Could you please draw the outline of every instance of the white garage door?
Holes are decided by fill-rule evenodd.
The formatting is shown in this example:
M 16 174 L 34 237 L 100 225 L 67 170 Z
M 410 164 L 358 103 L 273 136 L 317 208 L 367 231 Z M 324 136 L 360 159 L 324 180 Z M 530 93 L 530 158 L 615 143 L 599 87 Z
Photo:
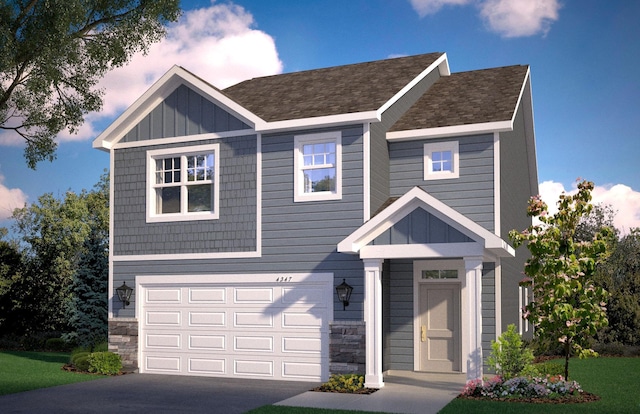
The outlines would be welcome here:
M 329 320 L 332 316 L 333 274 L 278 274 L 274 275 L 228 275 L 163 277 L 143 276 L 137 278 L 138 292 L 143 295 L 139 304 L 140 338 L 140 372 L 151 373 L 315 381 L 327 381 L 328 375 Z

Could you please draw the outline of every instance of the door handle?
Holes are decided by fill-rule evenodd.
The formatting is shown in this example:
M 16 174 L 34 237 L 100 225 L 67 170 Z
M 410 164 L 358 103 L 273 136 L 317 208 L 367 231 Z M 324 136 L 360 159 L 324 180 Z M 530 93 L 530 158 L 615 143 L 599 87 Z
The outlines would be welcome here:
M 422 342 L 426 342 L 427 338 L 426 327 L 427 326 L 423 325 L 421 327 L 421 340 Z

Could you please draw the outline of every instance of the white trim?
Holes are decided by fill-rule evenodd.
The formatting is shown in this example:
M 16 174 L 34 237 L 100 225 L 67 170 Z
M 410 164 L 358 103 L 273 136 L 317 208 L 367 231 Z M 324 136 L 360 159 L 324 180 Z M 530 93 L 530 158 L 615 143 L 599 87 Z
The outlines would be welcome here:
M 380 120 L 383 113 L 420 82 L 435 69 L 438 68 L 441 76 L 449 76 L 450 72 L 446 53 L 444 53 L 410 82 L 406 85 L 390 99 L 381 106 L 377 111 L 378 112 Z
M 238 252 L 224 252 L 202 253 L 187 253 L 165 254 L 152 254 L 130 255 L 113 255 L 113 262 L 151 261 L 180 260 L 220 259 L 254 258 L 261 257 L 260 249 L 256 251 Z
M 414 371 L 421 371 L 420 360 L 420 284 L 433 284 L 435 285 L 444 283 L 451 284 L 458 284 L 460 291 L 460 309 L 456 310 L 456 315 L 459 319 L 460 325 L 459 349 L 460 353 L 461 372 L 465 372 L 466 362 L 465 354 L 462 352 L 463 348 L 463 333 L 464 331 L 462 322 L 463 308 L 462 284 L 463 280 L 462 275 L 465 275 L 464 261 L 457 259 L 452 259 L 448 260 L 413 260 L 413 322 L 414 330 L 413 334 L 414 362 Z M 449 270 L 455 268 L 459 271 L 457 279 L 450 279 L 428 280 L 421 278 L 422 270 Z
M 256 253 L 256 257 L 262 257 L 262 134 L 257 134 L 256 151 Z
M 108 262 L 109 260 L 108 271 L 108 291 L 107 295 L 108 299 L 108 317 L 109 319 L 113 318 L 114 285 L 113 284 L 114 240 L 113 233 L 114 235 L 114 169 L 115 161 L 114 150 L 110 148 L 109 165 L 110 163 L 109 174 L 110 179 L 109 184 L 109 234 L 110 236 L 108 241 L 109 245 Z
M 476 135 L 497 132 L 505 132 L 514 130 L 512 121 L 497 121 L 493 122 L 451 126 L 401 131 L 387 132 L 386 137 L 387 141 L 401 141 L 438 138 L 462 136 L 467 135 Z
M 238 130 L 222 132 L 191 135 L 167 138 L 162 138 L 129 142 L 121 142 L 113 145 L 112 149 L 124 149 L 133 148 L 148 147 L 157 145 L 176 144 L 190 142 L 194 142 L 217 139 L 228 138 L 232 138 L 252 135 L 256 135 L 256 132 L 252 129 L 245 129 L 241 130 Z
M 459 178 L 459 173 L 460 169 L 459 162 L 459 143 L 456 139 L 451 141 L 435 142 L 424 143 L 423 148 L 423 167 L 424 173 L 423 179 L 426 181 Z M 432 156 L 434 152 L 451 152 L 452 160 L 451 158 L 452 169 L 443 171 L 433 171 L 433 161 Z
M 299 135 L 294 135 L 294 149 L 293 153 L 294 159 L 294 175 L 293 173 L 294 202 L 310 202 L 317 201 L 338 200 L 342 199 L 342 147 L 341 143 L 342 135 L 342 131 L 332 131 L 328 132 Z M 335 178 L 336 182 L 336 188 L 335 192 L 328 191 L 304 193 L 304 181 L 302 171 L 303 167 L 303 163 L 302 159 L 303 155 L 301 149 L 303 145 L 310 143 L 326 143 L 329 142 L 335 142 L 335 166 L 336 174 Z
M 464 339 L 462 345 L 463 355 L 466 356 L 463 360 L 467 363 L 466 370 L 463 366 L 463 372 L 467 372 L 467 380 L 481 379 L 483 374 L 482 339 L 482 303 L 481 299 L 482 291 L 482 257 L 464 257 L 465 275 L 462 292 L 462 327 Z
M 436 258 L 457 257 L 473 255 L 483 255 L 483 247 L 480 243 L 474 242 L 468 243 L 443 243 L 421 244 L 378 245 L 366 245 L 361 248 L 359 257 L 362 259 L 374 259 L 372 258 L 387 259 L 407 258 L 416 257 L 432 257 Z
M 215 220 L 219 218 L 220 212 L 220 143 L 215 144 L 190 146 L 186 147 L 174 147 L 146 151 L 147 172 L 146 181 L 147 188 L 146 195 L 146 223 L 169 222 L 209 220 Z M 186 209 L 186 194 L 183 190 L 180 200 L 182 205 L 179 213 L 165 214 L 160 214 L 156 213 L 156 199 L 155 190 L 153 182 L 155 180 L 156 166 L 155 160 L 160 157 L 173 156 L 186 156 L 206 153 L 213 152 L 214 156 L 214 176 L 212 182 L 214 188 L 213 201 L 214 207 L 212 211 L 208 212 L 188 212 Z M 185 186 L 187 176 L 185 172 L 187 167 L 186 163 L 181 166 L 183 171 L 180 183 L 181 188 Z
M 494 142 L 493 151 L 494 159 L 493 163 L 494 169 L 493 173 L 494 195 L 494 232 L 497 236 L 501 237 L 501 187 L 501 168 L 500 145 L 500 135 L 498 132 L 494 132 Z
M 364 123 L 363 126 L 363 223 L 370 219 L 371 211 L 371 163 L 371 123 Z
M 502 332 L 502 271 L 501 258 L 496 258 L 495 262 L 494 279 L 494 295 L 495 305 L 494 313 L 495 325 L 495 340 L 497 341 Z
M 418 207 L 422 208 L 428 212 L 482 245 L 493 254 L 497 256 L 515 256 L 515 250 L 506 242 L 494 234 L 424 191 L 419 187 L 414 187 L 384 210 L 357 229 L 338 244 L 337 248 L 338 252 L 356 254 L 365 246 Z
M 381 118 L 376 111 L 361 112 L 332 115 L 280 121 L 268 122 L 263 122 L 256 124 L 256 131 L 264 133 L 270 133 L 309 128 L 324 128 L 338 126 L 358 124 L 366 122 L 380 122 Z

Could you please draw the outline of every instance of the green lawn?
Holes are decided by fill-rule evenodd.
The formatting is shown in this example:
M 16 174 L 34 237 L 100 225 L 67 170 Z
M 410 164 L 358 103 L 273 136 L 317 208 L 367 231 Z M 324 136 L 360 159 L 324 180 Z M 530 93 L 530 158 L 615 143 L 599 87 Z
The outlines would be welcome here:
M 0 395 L 10 394 L 30 390 L 103 378 L 103 376 L 68 372 L 61 369 L 63 365 L 69 361 L 69 354 L 63 353 L 30 352 L 10 351 L 0 351 Z
M 439 413 L 443 414 L 466 413 L 512 413 L 516 414 L 539 413 L 551 414 L 556 413 L 570 414 L 635 413 L 640 413 L 640 358 L 604 358 L 578 359 L 571 359 L 569 369 L 570 379 L 578 381 L 581 385 L 584 391 L 600 396 L 601 400 L 596 402 L 576 404 L 533 404 L 502 402 L 476 401 L 455 399 Z

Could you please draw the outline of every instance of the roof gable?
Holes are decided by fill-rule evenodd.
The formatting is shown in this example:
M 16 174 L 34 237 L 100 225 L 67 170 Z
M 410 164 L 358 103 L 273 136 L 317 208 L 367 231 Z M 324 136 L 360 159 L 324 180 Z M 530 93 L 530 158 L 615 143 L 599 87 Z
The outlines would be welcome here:
M 479 244 L 494 255 L 502 257 L 512 257 L 515 253 L 514 249 L 499 237 L 427 193 L 419 187 L 415 187 L 409 191 L 360 227 L 338 244 L 337 248 L 339 252 L 356 254 L 382 234 L 419 208 L 423 209 L 427 212 L 470 239 Z

